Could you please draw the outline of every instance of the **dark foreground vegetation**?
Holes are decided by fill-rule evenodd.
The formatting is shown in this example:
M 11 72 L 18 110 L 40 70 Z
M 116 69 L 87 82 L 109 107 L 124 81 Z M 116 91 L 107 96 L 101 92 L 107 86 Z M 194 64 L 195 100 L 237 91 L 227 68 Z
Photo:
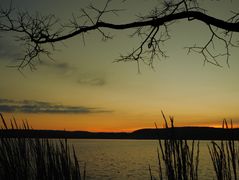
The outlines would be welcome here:
M 174 180 L 199 180 L 198 172 L 198 168 L 200 164 L 199 159 L 200 150 L 199 147 L 199 140 L 195 144 L 195 140 L 189 141 L 182 138 L 177 138 L 177 131 L 174 126 L 174 122 L 173 117 L 169 117 L 169 123 L 164 114 L 162 113 L 166 128 L 171 130 L 171 134 L 169 138 L 163 139 L 159 139 L 158 160 L 158 176 L 153 176 L 149 165 L 150 180 L 158 179 L 163 180 L 163 179 Z M 224 132 L 224 139 L 220 137 L 221 141 L 217 142 L 213 141 L 208 145 L 208 148 L 215 173 L 214 176 L 210 173 L 209 178 L 213 179 L 222 180 L 235 180 L 239 179 L 239 147 L 238 136 L 235 132 L 239 131 L 233 128 L 232 122 L 231 121 L 230 128 L 225 119 L 222 124 L 222 128 L 217 132 Z
M 169 126 L 166 118 L 164 114 L 162 113 L 165 123 L 166 129 L 170 129 L 172 130 L 170 135 L 169 138 L 163 140 L 159 140 L 159 148 L 157 152 L 158 156 L 158 176 L 160 180 L 166 179 L 173 180 L 197 180 L 198 178 L 199 153 L 199 141 L 195 144 L 197 144 L 196 147 L 193 139 L 191 146 L 191 149 L 187 140 L 180 139 L 176 139 L 176 135 L 174 131 L 174 122 L 173 117 L 169 117 L 170 122 Z M 157 179 L 152 176 L 151 171 L 150 174 L 151 180 L 155 179 Z M 162 163 L 164 168 L 164 171 L 162 167 Z M 156 128 L 157 130 L 157 125 Z M 150 171 L 150 167 L 149 170 Z
M 46 138 L 45 139 L 33 138 L 14 138 L 0 137 L 0 179 L 5 180 L 79 180 L 84 179 L 84 175 L 81 176 L 80 168 L 75 152 L 74 148 L 69 148 L 66 138 L 65 140 L 52 141 Z M 28 131 L 29 127 L 27 123 L 23 123 L 22 127 L 19 127 L 15 121 L 11 121 L 11 129 L 15 129 Z M 0 114 L 4 126 L 1 130 L 9 130 L 9 129 L 2 115 Z
M 21 127 L 17 125 L 15 120 L 11 121 L 9 129 L 2 115 L 0 114 L 3 125 L 0 134 L 0 178 L 6 180 L 46 180 L 77 180 L 86 179 L 85 167 L 80 168 L 75 152 L 74 147 L 70 148 L 66 139 L 51 140 L 46 136 L 50 133 L 55 132 L 66 134 L 70 132 L 58 131 L 35 131 L 30 129 L 27 123 L 23 123 Z M 156 128 L 155 130 L 148 129 L 136 131 L 132 133 L 105 133 L 99 134 L 105 137 L 108 135 L 137 135 L 135 139 L 140 139 L 144 138 L 152 139 L 159 138 L 158 159 L 158 174 L 152 174 L 150 165 L 149 168 L 149 179 L 154 180 L 154 179 L 183 180 L 198 180 L 198 169 L 200 166 L 199 158 L 200 152 L 200 145 L 198 140 L 189 141 L 185 139 L 187 133 L 180 135 L 180 131 L 187 128 L 175 128 L 173 122 L 173 117 L 169 117 L 169 123 L 162 112 L 166 127 L 164 130 Z M 208 148 L 215 173 L 214 178 L 211 174 L 212 179 L 223 180 L 229 180 L 238 179 L 239 173 L 239 146 L 237 133 L 238 129 L 233 129 L 231 122 L 230 128 L 225 120 L 223 121 L 223 128 L 215 131 L 226 133 L 223 135 L 227 140 L 222 140 L 218 142 L 212 141 L 208 146 Z M 152 132 L 159 135 L 152 138 Z M 216 130 L 211 128 L 206 129 L 210 132 Z M 81 132 L 90 135 L 95 133 Z M 74 138 L 74 136 L 62 136 Z M 202 132 L 200 128 L 198 132 Z M 165 138 L 161 138 L 164 134 Z M 60 136 L 53 136 L 56 138 Z M 219 135 L 220 139 L 223 137 Z

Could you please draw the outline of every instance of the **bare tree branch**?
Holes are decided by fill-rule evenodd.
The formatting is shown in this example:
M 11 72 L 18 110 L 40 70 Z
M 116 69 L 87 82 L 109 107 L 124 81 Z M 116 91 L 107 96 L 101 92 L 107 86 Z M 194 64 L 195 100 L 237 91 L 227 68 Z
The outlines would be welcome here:
M 26 49 L 24 57 L 21 58 L 18 68 L 24 68 L 29 65 L 30 68 L 34 68 L 33 60 L 39 59 L 42 54 L 49 56 L 52 52 L 43 45 L 49 44 L 54 52 L 56 42 L 61 42 L 81 34 L 84 42 L 85 33 L 93 31 L 98 31 L 103 40 L 113 39 L 113 36 L 105 31 L 105 29 L 115 30 L 136 29 L 132 36 L 136 36 L 142 39 L 141 43 L 127 55 L 123 55 L 115 61 L 136 61 L 137 63 L 142 62 L 152 67 L 155 58 L 163 58 L 167 57 L 162 47 L 165 41 L 169 40 L 171 37 L 167 28 L 173 23 L 180 20 L 194 21 L 198 21 L 202 22 L 209 27 L 210 39 L 206 42 L 204 46 L 196 46 L 188 47 L 188 53 L 195 52 L 201 54 L 205 62 L 213 64 L 217 66 L 221 66 L 217 58 L 225 55 L 227 64 L 229 65 L 230 48 L 238 46 L 238 44 L 234 43 L 234 38 L 233 34 L 239 32 L 239 12 L 232 12 L 232 17 L 227 20 L 224 20 L 208 15 L 205 10 L 201 8 L 196 0 L 163 1 L 162 7 L 156 7 L 147 15 L 139 17 L 139 19 L 129 23 L 119 24 L 110 23 L 103 20 L 103 17 L 107 14 L 112 14 L 117 15 L 122 10 L 118 9 L 112 9 L 109 7 L 112 0 L 107 0 L 104 6 L 100 9 L 91 4 L 88 9 L 82 9 L 82 14 L 77 18 L 74 14 L 67 25 L 62 25 L 57 18 L 53 15 L 44 16 L 39 14 L 31 15 L 27 12 L 16 12 L 11 3 L 8 9 L 0 9 L 0 32 L 13 32 L 18 34 L 17 39 L 18 41 L 22 42 Z M 215 41 L 219 41 L 225 46 L 225 52 L 216 54 L 212 52 Z M 96 16 L 92 17 L 91 12 L 95 12 Z M 219 30 L 224 33 L 218 33 Z

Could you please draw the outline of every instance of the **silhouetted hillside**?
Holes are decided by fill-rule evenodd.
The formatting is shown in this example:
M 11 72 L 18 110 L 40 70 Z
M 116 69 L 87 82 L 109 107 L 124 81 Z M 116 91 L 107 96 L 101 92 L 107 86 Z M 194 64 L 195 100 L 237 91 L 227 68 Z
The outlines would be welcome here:
M 176 139 L 180 139 L 209 140 L 216 140 L 239 139 L 239 130 L 238 128 L 234 129 L 211 128 L 212 127 L 174 127 L 176 128 L 160 129 L 143 129 L 137 130 L 132 133 L 135 137 L 142 138 L 151 139 L 167 139 L 171 138 Z
M 88 139 L 86 138 L 93 139 L 172 139 L 183 139 L 206 140 L 223 140 L 234 139 L 239 140 L 239 128 L 233 129 L 212 128 L 208 127 L 174 127 L 176 128 L 160 129 L 140 129 L 130 133 L 123 132 L 119 133 L 101 132 L 74 131 L 47 130 L 0 130 L 0 137 L 19 138 L 17 137 L 24 138 L 83 138 Z

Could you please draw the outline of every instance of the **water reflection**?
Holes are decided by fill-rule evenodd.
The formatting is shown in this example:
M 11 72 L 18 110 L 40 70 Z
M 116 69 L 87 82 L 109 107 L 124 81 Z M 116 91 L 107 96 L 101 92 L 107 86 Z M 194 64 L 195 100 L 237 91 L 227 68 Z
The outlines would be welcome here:
M 89 139 L 80 139 L 75 140 L 69 140 L 69 143 L 74 145 L 79 159 L 82 166 L 86 162 L 86 174 L 87 179 L 100 179 L 98 180 L 107 179 L 114 179 L 118 180 L 127 179 L 139 179 L 149 179 L 149 173 L 148 166 L 151 165 L 152 173 L 156 178 L 158 174 L 157 168 L 158 169 L 157 153 L 158 141 L 156 140 L 103 140 L 95 139 L 97 140 Z M 210 180 L 214 174 L 213 168 L 209 154 L 207 145 L 211 142 L 208 141 L 200 141 L 199 170 L 198 168 L 199 179 Z

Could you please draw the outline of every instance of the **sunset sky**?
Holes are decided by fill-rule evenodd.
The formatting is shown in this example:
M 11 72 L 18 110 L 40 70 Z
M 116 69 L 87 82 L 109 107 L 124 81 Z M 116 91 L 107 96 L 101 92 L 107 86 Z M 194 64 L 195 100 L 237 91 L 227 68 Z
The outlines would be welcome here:
M 230 69 L 224 60 L 220 60 L 222 68 L 207 64 L 203 65 L 203 58 L 197 54 L 187 54 L 187 50 L 183 47 L 193 46 L 195 43 L 201 45 L 207 41 L 210 35 L 206 26 L 200 22 L 183 20 L 170 26 L 171 39 L 165 43 L 163 48 L 167 51 L 168 59 L 155 60 L 154 69 L 142 64 L 138 73 L 137 64 L 133 62 L 119 63 L 114 63 L 115 59 L 119 58 L 121 54 L 126 54 L 139 44 L 139 39 L 129 37 L 133 30 L 115 31 L 110 31 L 114 39 L 103 42 L 98 32 L 91 32 L 85 36 L 85 46 L 81 36 L 70 39 L 56 45 L 57 50 L 52 55 L 53 61 L 43 56 L 35 71 L 31 71 L 27 68 L 23 70 L 23 75 L 15 68 L 9 68 L 10 65 L 15 65 L 18 57 L 22 55 L 22 48 L 19 43 L 14 41 L 14 35 L 9 33 L 1 33 L 0 46 L 0 110 L 7 119 L 14 117 L 19 121 L 27 120 L 34 129 L 56 129 L 98 131 L 131 131 L 136 129 L 154 127 L 154 121 L 161 127 L 163 123 L 161 109 L 167 115 L 175 116 L 175 126 L 219 126 L 224 118 L 232 119 L 236 126 L 239 122 L 239 49 L 231 48 Z M 17 9 L 28 11 L 33 14 L 37 12 L 44 14 L 54 13 L 65 24 L 74 15 L 78 15 L 80 10 L 91 3 L 103 8 L 105 1 L 53 0 L 13 0 L 13 6 Z M 161 2 L 156 0 L 143 0 L 137 1 L 129 0 L 124 3 L 114 0 L 110 7 L 124 10 L 117 16 L 112 15 L 105 17 L 105 21 L 124 23 L 137 19 L 136 15 L 145 15 L 156 5 Z M 205 1 L 200 1 L 203 8 L 209 9 L 208 14 L 227 20 L 230 16 L 230 10 L 238 11 L 239 1 L 234 1 L 230 3 L 226 1 Z M 1 6 L 5 7 L 9 4 L 9 0 L 0 0 Z M 220 50 L 222 45 L 218 44 Z

